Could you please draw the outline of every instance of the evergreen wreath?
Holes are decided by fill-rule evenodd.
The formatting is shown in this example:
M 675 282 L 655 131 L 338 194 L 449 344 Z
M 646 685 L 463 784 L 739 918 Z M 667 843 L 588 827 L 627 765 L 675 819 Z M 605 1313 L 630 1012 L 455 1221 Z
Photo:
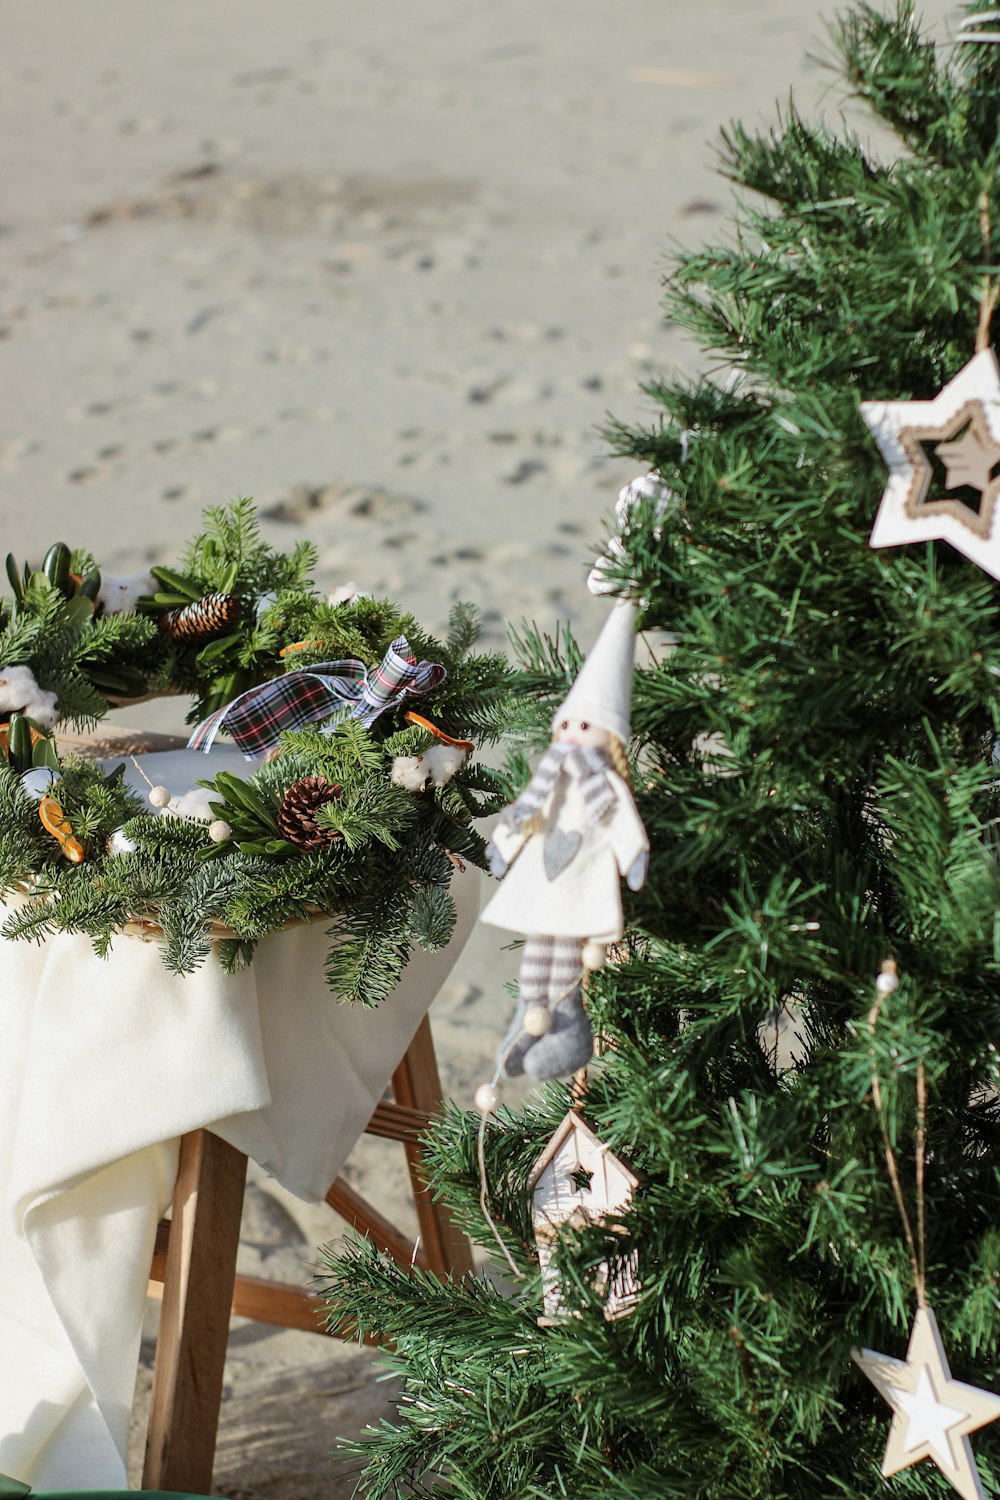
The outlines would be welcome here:
M 100 571 L 90 553 L 55 544 L 37 571 L 6 562 L 14 597 L 0 602 L 0 681 L 8 667 L 8 698 L 24 680 L 54 720 L 92 726 L 113 706 L 171 692 L 193 697 L 188 722 L 200 720 L 247 688 L 320 661 L 353 659 L 373 670 L 401 634 L 416 654 L 443 666 L 446 676 L 418 699 L 423 724 L 407 723 L 405 698 L 370 723 L 336 717 L 283 732 L 271 757 L 245 778 L 224 771 L 199 784 L 211 793 L 212 822 L 152 809 L 124 783 L 124 763 L 111 768 L 59 752 L 50 722 L 8 710 L 0 720 L 0 897 L 18 897 L 0 931 L 3 937 L 39 940 L 58 931 L 87 934 L 99 954 L 106 954 L 115 935 L 134 922 L 160 930 L 164 962 L 172 972 L 189 973 L 206 959 L 214 943 L 227 973 L 249 962 L 261 937 L 297 922 L 334 916 L 326 977 L 337 997 L 375 1005 L 392 991 L 415 944 L 431 951 L 448 944 L 457 916 L 447 887 L 463 860 L 485 868 L 484 843 L 472 824 L 504 805 L 505 789 L 497 773 L 466 760 L 440 786 L 427 782 L 416 792 L 390 778 L 396 759 L 419 757 L 439 742 L 427 722 L 452 738 L 496 741 L 508 713 L 509 671 L 503 655 L 473 653 L 480 629 L 473 605 L 454 606 L 447 638 L 438 642 L 388 600 L 363 597 L 331 604 L 309 582 L 316 551 L 309 542 L 278 554 L 261 539 L 251 501 L 206 512 L 205 529 L 186 546 L 179 569 L 152 568 L 155 588 L 118 613 L 104 601 Z M 170 628 L 179 611 L 207 621 L 204 633 Z M 85 852 L 76 864 L 67 856 L 67 829 Z M 39 812 L 55 802 L 65 831 Z M 336 787 L 336 796 L 308 798 L 308 788 Z M 299 826 L 311 836 L 288 837 Z

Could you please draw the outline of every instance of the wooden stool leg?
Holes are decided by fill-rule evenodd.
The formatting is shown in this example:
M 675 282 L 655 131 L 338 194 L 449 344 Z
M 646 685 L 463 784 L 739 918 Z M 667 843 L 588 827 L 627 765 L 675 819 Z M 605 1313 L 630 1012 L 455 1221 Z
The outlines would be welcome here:
M 429 1269 L 441 1277 L 447 1274 L 464 1275 L 473 1269 L 471 1247 L 466 1237 L 457 1229 L 445 1207 L 434 1200 L 428 1191 L 420 1171 L 420 1145 L 405 1139 L 404 1146 L 407 1156 L 423 1248 Z M 425 1016 L 392 1078 L 394 1100 L 399 1104 L 431 1114 L 437 1111 L 441 1103 L 442 1093 L 429 1019 Z
M 210 1492 L 246 1173 L 246 1156 L 207 1131 L 200 1129 L 182 1138 L 166 1265 L 160 1327 L 155 1359 L 143 1484 L 144 1488 Z

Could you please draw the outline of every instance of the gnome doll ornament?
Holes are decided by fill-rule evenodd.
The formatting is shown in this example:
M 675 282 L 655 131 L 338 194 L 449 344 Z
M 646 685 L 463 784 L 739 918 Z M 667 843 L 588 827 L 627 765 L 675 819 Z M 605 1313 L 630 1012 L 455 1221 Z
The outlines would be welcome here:
M 629 738 L 636 606 L 628 601 L 617 601 L 565 701 L 553 719 L 553 741 L 524 792 L 502 814 L 488 850 L 491 872 L 505 878 L 481 916 L 485 923 L 526 935 L 521 959 L 517 1013 L 497 1056 L 501 1071 L 510 1077 L 525 1073 L 540 1080 L 572 1072 L 589 1062 L 594 1039 L 580 993 L 585 971 L 604 966 L 608 944 L 620 939 L 624 931 L 620 881 L 623 875 L 631 889 L 638 890 L 645 881 L 649 843 L 628 786 L 625 747 Z

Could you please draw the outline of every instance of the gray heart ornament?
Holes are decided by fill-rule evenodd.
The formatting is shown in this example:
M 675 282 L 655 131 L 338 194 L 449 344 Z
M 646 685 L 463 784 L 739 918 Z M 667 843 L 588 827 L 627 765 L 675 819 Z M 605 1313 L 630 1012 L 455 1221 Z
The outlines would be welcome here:
M 546 877 L 550 882 L 555 880 L 571 863 L 582 845 L 583 837 L 579 831 L 569 832 L 556 828 L 547 835 L 543 848 L 543 866 Z

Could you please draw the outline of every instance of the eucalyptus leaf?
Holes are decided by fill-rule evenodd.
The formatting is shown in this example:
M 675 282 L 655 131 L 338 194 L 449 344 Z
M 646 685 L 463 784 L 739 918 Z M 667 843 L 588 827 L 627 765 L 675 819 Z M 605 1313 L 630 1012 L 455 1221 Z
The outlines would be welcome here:
M 78 593 L 66 601 L 62 609 L 60 619 L 74 629 L 83 632 L 93 621 L 95 605 L 93 600 L 86 596 Z

